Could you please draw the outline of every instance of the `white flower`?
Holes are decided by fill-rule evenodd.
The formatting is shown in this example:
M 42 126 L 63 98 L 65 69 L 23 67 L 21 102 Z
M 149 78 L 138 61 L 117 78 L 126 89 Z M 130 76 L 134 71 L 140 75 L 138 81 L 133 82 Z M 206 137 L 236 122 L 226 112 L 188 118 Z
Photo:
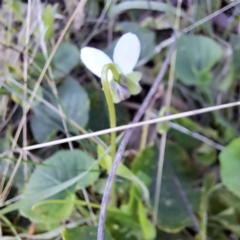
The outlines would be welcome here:
M 113 81 L 112 82 L 113 76 L 110 70 L 108 74 L 108 79 L 111 83 L 112 93 L 114 100 L 116 103 L 129 97 L 130 93 L 134 95 L 139 93 L 141 90 L 141 88 L 138 82 L 139 82 L 141 78 L 141 74 L 137 72 L 132 72 L 137 63 L 141 52 L 140 42 L 138 38 L 135 34 L 130 33 L 126 33 L 119 39 L 114 49 L 113 54 L 113 62 L 111 58 L 102 51 L 98 49 L 90 47 L 86 47 L 82 48 L 80 53 L 80 57 L 83 63 L 92 73 L 101 78 L 102 69 L 105 65 L 110 63 L 114 63 L 121 72 L 122 76 L 122 82 L 119 84 Z
M 104 65 L 114 62 L 125 75 L 131 73 L 136 65 L 140 55 L 140 42 L 138 38 L 135 34 L 130 33 L 126 33 L 120 38 L 115 47 L 113 54 L 113 62 L 109 56 L 102 51 L 98 49 L 90 47 L 85 47 L 81 49 L 80 57 L 85 66 L 93 73 L 97 76 L 101 78 L 101 72 Z

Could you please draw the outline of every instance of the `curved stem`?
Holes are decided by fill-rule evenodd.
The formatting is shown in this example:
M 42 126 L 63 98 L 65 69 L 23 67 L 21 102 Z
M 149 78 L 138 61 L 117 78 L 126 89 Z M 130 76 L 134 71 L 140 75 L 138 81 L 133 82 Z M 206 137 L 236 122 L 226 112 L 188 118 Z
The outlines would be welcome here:
M 111 93 L 110 84 L 108 78 L 108 72 L 110 69 L 112 73 L 114 78 L 114 81 L 119 82 L 120 80 L 120 75 L 117 70 L 114 64 L 110 63 L 110 64 L 105 65 L 102 70 L 101 78 L 103 89 L 106 99 L 108 107 L 110 122 L 110 127 L 112 128 L 116 127 L 116 117 L 115 108 L 113 100 Z M 114 158 L 116 151 L 116 132 L 112 132 L 111 135 L 111 150 L 112 162 Z

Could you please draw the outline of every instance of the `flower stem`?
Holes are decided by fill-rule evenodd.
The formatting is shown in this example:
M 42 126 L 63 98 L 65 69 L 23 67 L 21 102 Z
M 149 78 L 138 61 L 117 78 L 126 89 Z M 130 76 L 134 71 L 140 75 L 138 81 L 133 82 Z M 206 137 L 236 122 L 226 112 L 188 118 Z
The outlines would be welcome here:
M 116 117 L 115 108 L 112 96 L 109 82 L 108 77 L 108 73 L 109 69 L 112 73 L 114 78 L 114 81 L 119 82 L 120 78 L 120 75 L 117 70 L 114 64 L 110 63 L 110 64 L 105 65 L 102 70 L 101 78 L 103 89 L 106 99 L 108 107 L 110 122 L 110 127 L 112 128 L 116 127 Z M 116 132 L 112 132 L 111 135 L 111 153 L 112 161 L 113 161 L 116 151 Z

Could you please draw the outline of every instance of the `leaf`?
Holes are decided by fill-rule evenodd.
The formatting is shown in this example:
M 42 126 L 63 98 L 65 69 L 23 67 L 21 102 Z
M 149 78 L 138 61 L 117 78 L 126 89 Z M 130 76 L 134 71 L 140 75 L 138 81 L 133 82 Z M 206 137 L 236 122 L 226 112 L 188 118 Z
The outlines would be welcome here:
M 16 160 L 17 162 L 17 159 L 10 159 L 7 157 L 1 157 L 0 160 L 0 175 L 2 178 L 6 178 L 8 179 L 11 175 L 15 166 L 15 162 L 12 160 Z M 23 163 L 20 163 L 20 164 L 13 179 L 13 181 L 14 185 L 18 187 L 18 188 L 23 186 L 24 182 L 23 165 Z M 4 153 L 5 151 L 9 151 L 10 147 L 10 142 L 7 138 L 0 138 L 0 153 Z
M 128 168 L 122 163 L 119 163 L 116 173 L 117 175 L 122 177 L 131 181 L 133 181 L 134 184 L 141 189 L 143 196 L 145 199 L 145 200 L 149 198 L 149 195 L 148 190 L 143 182 Z M 99 164 L 100 164 L 100 166 L 108 171 L 108 174 L 111 170 L 112 166 L 112 158 L 107 153 L 102 159 Z M 98 156 L 100 157 L 104 152 L 104 150 L 102 146 L 98 145 Z
M 53 61 L 55 68 L 53 72 L 55 78 L 62 78 L 67 75 L 79 64 L 80 60 L 79 55 L 79 51 L 77 47 L 70 43 L 66 42 L 61 44 L 60 44 L 53 58 Z
M 139 9 L 146 10 L 153 9 L 156 11 L 172 13 L 172 14 L 176 15 L 176 8 L 173 7 L 166 3 L 163 3 L 151 1 L 124 1 L 124 2 L 117 4 L 110 9 L 109 16 L 111 18 L 116 17 L 116 15 L 120 14 L 125 11 L 133 9 Z M 180 13 L 180 16 L 185 16 L 185 14 L 182 10 Z
M 240 165 L 240 138 L 236 138 L 227 145 L 222 151 L 219 156 L 221 171 L 221 176 L 223 184 L 231 191 L 235 194 L 240 197 L 240 183 L 239 179 Z
M 137 211 L 139 198 L 139 192 L 136 187 L 132 184 L 131 184 L 129 192 L 129 199 L 127 203 L 126 204 L 122 204 L 121 207 L 122 212 L 123 212 L 131 216 L 134 216 Z
M 49 191 L 48 199 L 73 199 L 75 190 L 88 186 L 98 179 L 99 173 L 98 165 L 94 166 L 92 170 L 85 175 L 76 183 L 62 190 L 56 194 L 51 190 L 55 187 L 61 186 L 61 184 L 78 176 L 87 171 L 95 161 L 91 156 L 79 150 L 67 151 L 69 150 L 61 150 L 44 161 L 45 166 L 37 166 L 29 181 L 23 194 L 23 201 L 20 207 L 21 214 L 36 222 L 49 222 L 49 223 L 63 220 L 70 215 L 73 205 L 70 200 L 68 205 L 67 203 L 53 205 L 53 203 L 39 206 L 36 212 L 32 211 L 31 207 L 42 200 L 46 199 L 44 196 L 45 192 Z M 52 214 L 53 208 L 57 213 L 58 218 Z
M 222 228 L 229 230 L 233 232 L 237 235 L 239 235 L 240 224 L 239 220 L 240 214 L 240 210 L 239 197 L 238 197 L 224 187 L 221 187 L 211 193 L 210 198 L 209 211 L 210 219 L 222 225 Z
M 128 214 L 124 213 L 121 211 L 116 209 L 116 210 L 110 212 L 110 211 L 107 212 L 106 223 L 106 227 L 109 231 L 113 239 L 119 239 L 138 240 L 143 240 L 143 234 L 142 229 L 136 218 L 134 218 Z
M 83 127 L 87 124 L 88 120 L 89 107 L 89 103 L 88 96 L 84 89 L 75 81 L 71 78 L 66 78 L 63 82 L 58 88 L 58 96 L 64 112 L 68 118 L 74 121 L 79 125 Z M 34 115 L 31 119 L 30 123 L 31 129 L 35 139 L 39 142 L 45 142 L 48 138 L 49 134 L 59 131 L 65 132 L 62 123 L 61 117 L 45 105 L 40 103 L 35 107 L 33 109 Z M 57 102 L 52 98 L 48 100 L 51 104 L 57 108 Z M 75 132 L 76 130 L 70 126 L 68 126 L 72 132 Z
M 107 180 L 108 179 L 101 178 L 99 179 L 97 179 L 99 180 L 95 183 L 93 188 L 94 192 L 102 195 L 104 194 L 105 187 Z
M 162 240 L 160 239 L 167 240 L 190 240 L 188 236 L 187 238 L 183 233 L 174 234 L 170 234 L 162 231 L 158 231 L 156 240 L 159 240 L 157 239 Z
M 91 226 L 81 226 L 83 227 L 68 228 L 64 229 L 62 233 L 63 240 L 96 240 L 97 236 L 97 227 Z M 104 239 L 106 240 L 110 240 L 112 239 L 106 231 L 105 232 Z
M 118 175 L 129 180 L 133 180 L 135 177 L 134 173 L 130 172 L 132 171 L 126 167 L 123 163 L 119 163 L 116 173 Z M 100 162 L 100 166 L 107 170 L 108 172 L 108 174 L 111 170 L 112 166 L 112 159 L 110 155 L 106 154 L 102 159 Z M 98 156 L 100 157 L 104 152 L 104 150 L 102 146 L 100 145 L 98 145 Z
M 195 150 L 194 156 L 195 160 L 202 164 L 207 166 L 213 164 L 217 159 L 217 153 L 216 149 L 212 147 L 207 144 L 203 144 Z
M 2 153 L 9 150 L 10 148 L 10 143 L 7 138 L 0 138 L 0 153 Z
M 92 130 L 92 131 L 96 131 L 106 129 L 109 127 L 109 121 L 108 110 L 105 97 L 102 91 L 93 87 L 89 84 L 86 89 L 88 93 L 90 99 L 90 103 L 91 107 L 90 108 L 89 117 L 88 128 Z M 128 124 L 130 120 L 129 112 L 124 106 L 117 104 L 115 107 L 116 113 L 117 125 L 121 125 Z
M 240 226 L 238 217 L 239 217 L 234 208 L 230 208 L 220 213 L 212 218 L 213 219 L 220 223 L 224 226 L 224 228 L 233 232 L 237 235 L 236 236 L 240 237 Z
M 181 81 L 185 84 L 190 85 L 205 86 L 210 84 L 212 77 L 210 71 L 213 66 L 222 58 L 223 54 L 222 48 L 216 42 L 209 38 L 204 36 L 182 35 L 177 42 L 177 47 L 176 70 L 176 75 L 179 79 Z
M 116 25 L 117 30 L 121 31 L 124 33 L 130 32 L 136 34 L 140 41 L 141 46 L 141 50 L 140 59 L 151 58 L 149 57 L 153 56 L 155 47 L 155 33 L 145 28 L 142 28 L 136 23 L 124 21 Z M 112 59 L 113 54 L 113 50 L 118 40 L 117 38 L 116 40 L 105 49 L 105 51 Z
M 14 102 L 20 104 L 22 106 L 24 105 L 25 99 L 24 93 L 23 89 L 17 86 L 10 83 L 10 88 L 9 92 L 11 92 L 11 97 Z M 37 90 L 36 94 L 38 97 L 42 97 L 43 93 L 42 94 L 42 89 L 40 86 Z M 28 85 L 28 89 L 33 90 L 35 86 L 35 83 L 33 82 L 29 82 Z M 35 97 L 31 105 L 32 107 L 37 105 L 38 103 L 38 99 L 37 101 Z M 31 95 L 31 93 L 27 93 L 27 95 L 26 99 L 30 99 Z M 5 86 L 6 88 L 6 85 Z
M 151 240 L 155 239 L 156 235 L 156 230 L 154 226 L 147 217 L 146 211 L 143 204 L 142 203 L 140 199 L 138 201 L 138 211 L 139 221 L 141 225 L 143 232 L 144 240 Z
M 230 42 L 233 52 L 233 66 L 234 72 L 237 78 L 239 79 L 240 77 L 240 39 L 239 35 L 235 34 L 231 34 L 230 37 Z
M 141 81 L 142 75 L 140 72 L 133 72 L 131 73 L 126 75 L 128 88 L 131 95 L 136 95 L 140 93 L 142 89 L 139 83 L 140 79 Z
M 93 19 L 94 18 L 98 17 L 99 15 L 100 8 L 99 7 L 99 2 L 97 1 L 87 1 L 85 5 L 85 15 L 86 13 L 88 17 Z
M 163 170 L 160 199 L 158 209 L 158 223 L 163 230 L 170 232 L 177 232 L 187 226 L 191 226 L 192 223 L 184 201 L 182 198 L 181 191 L 185 193 L 193 209 L 198 209 L 199 195 L 197 191 L 193 187 L 193 181 L 197 178 L 195 169 L 191 162 L 187 153 L 179 146 L 168 142 L 166 146 L 165 155 L 165 160 Z M 139 160 L 134 167 L 133 165 L 134 171 L 141 171 L 148 175 L 151 179 L 150 190 L 151 201 L 153 205 L 156 189 L 155 191 L 156 186 L 158 162 L 158 158 L 159 154 L 155 146 L 151 146 L 153 147 L 144 149 L 142 153 L 146 156 L 143 164 L 141 164 Z M 175 181 L 179 181 L 181 185 L 181 190 L 179 187 Z
M 44 24 L 47 29 L 46 33 L 45 34 L 45 38 L 47 39 L 51 39 L 53 37 L 54 25 L 54 16 L 53 7 L 51 5 L 47 5 L 44 9 L 42 19 L 43 17 L 43 22 Z

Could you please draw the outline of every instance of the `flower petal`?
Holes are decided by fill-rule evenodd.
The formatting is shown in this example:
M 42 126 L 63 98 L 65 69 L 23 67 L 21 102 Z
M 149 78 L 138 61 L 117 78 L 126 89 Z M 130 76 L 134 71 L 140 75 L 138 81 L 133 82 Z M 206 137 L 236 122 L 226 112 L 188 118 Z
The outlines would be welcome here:
M 126 33 L 118 41 L 114 50 L 113 57 L 114 62 L 120 67 L 121 71 L 125 74 L 127 74 L 133 71 L 133 70 L 136 65 L 139 58 L 141 49 L 140 42 L 138 38 L 135 34 L 130 33 Z
M 80 57 L 84 65 L 94 74 L 100 78 L 101 78 L 101 74 L 103 66 L 107 64 L 112 63 L 112 61 L 108 55 L 107 55 L 102 51 L 98 49 L 90 47 L 86 47 L 82 48 L 80 53 Z

